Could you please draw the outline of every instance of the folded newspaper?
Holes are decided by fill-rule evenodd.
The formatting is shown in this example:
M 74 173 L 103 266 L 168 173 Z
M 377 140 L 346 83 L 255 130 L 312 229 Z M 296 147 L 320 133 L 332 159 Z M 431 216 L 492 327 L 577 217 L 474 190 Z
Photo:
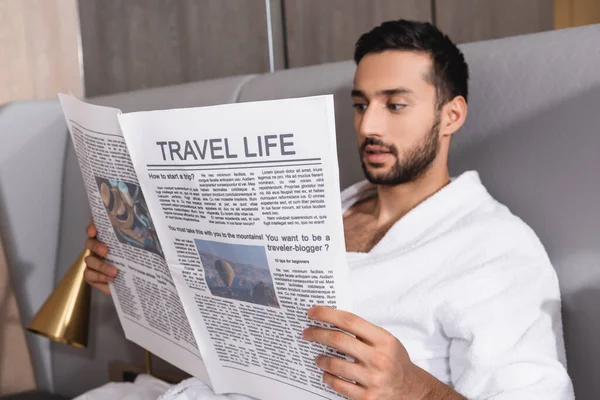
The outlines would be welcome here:
M 117 109 L 86 104 L 72 96 L 60 94 L 60 99 L 82 172 L 99 239 L 110 247 L 107 261 L 119 267 L 119 274 L 109 288 L 127 338 L 210 385 L 218 393 L 240 393 L 264 400 L 342 398 L 322 382 L 322 374 L 313 361 L 318 354 L 346 357 L 337 351 L 303 339 L 300 334 L 307 326 L 317 324 L 307 318 L 306 310 L 315 304 L 350 310 L 350 306 L 336 153 L 333 96 L 324 96 L 123 114 Z

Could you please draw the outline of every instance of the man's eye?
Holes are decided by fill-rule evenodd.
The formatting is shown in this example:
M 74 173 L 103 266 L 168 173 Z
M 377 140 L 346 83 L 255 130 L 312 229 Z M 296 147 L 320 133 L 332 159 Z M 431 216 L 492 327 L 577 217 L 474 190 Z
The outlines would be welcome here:
M 398 111 L 406 107 L 406 105 L 404 104 L 398 104 L 394 103 L 392 104 L 388 104 L 388 109 L 390 109 L 392 111 Z
M 354 109 L 360 112 L 364 112 L 367 108 L 367 105 L 363 103 L 354 103 L 353 106 L 353 108 L 356 108 Z

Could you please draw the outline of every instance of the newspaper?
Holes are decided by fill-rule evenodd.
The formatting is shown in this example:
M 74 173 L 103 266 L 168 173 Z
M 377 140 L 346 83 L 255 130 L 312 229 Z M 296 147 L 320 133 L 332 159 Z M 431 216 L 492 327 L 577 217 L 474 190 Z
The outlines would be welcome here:
M 218 393 L 240 393 L 265 400 L 343 398 L 322 382 L 322 374 L 313 361 L 318 354 L 346 357 L 336 350 L 305 341 L 300 335 L 307 326 L 317 324 L 306 317 L 306 309 L 316 304 L 349 310 L 350 306 L 337 162 L 332 95 L 304 98 L 123 114 L 114 109 L 89 105 L 69 96 L 60 96 L 78 155 L 100 241 L 106 242 L 112 250 L 107 260 L 120 267 L 120 274 L 110 287 L 126 337 L 209 384 Z
M 119 273 L 110 288 L 119 318 L 127 338 L 210 385 L 210 380 L 178 293 L 167 266 L 152 218 L 139 185 L 117 118 L 120 111 L 113 108 L 95 106 L 84 103 L 71 96 L 59 95 L 82 173 L 92 216 L 98 232 L 98 239 L 109 246 L 110 251 L 105 260 L 119 268 Z

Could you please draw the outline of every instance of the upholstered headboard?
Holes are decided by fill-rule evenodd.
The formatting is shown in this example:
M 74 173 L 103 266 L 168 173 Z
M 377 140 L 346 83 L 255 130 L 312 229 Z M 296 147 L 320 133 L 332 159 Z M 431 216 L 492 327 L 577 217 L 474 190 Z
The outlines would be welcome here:
M 451 168 L 454 173 L 475 168 L 492 194 L 528 223 L 537 233 L 548 251 L 560 282 L 568 370 L 573 380 L 577 399 L 600 399 L 600 381 L 597 374 L 600 369 L 600 166 L 600 31 L 600 25 L 589 26 L 465 45 L 463 49 L 472 69 L 471 90 L 468 119 L 464 129 L 456 136 L 451 153 Z

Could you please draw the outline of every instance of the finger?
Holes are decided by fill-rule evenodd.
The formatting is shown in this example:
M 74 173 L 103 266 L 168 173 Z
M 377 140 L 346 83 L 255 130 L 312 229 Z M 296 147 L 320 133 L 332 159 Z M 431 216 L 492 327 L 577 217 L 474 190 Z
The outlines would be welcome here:
M 303 338 L 307 340 L 320 343 L 333 348 L 346 354 L 358 360 L 366 360 L 372 350 L 368 345 L 353 337 L 341 331 L 312 326 L 307 328 L 303 332 Z
M 113 278 L 117 275 L 118 271 L 116 267 L 112 265 L 107 263 L 96 257 L 92 256 L 85 257 L 85 261 L 88 267 L 96 271 L 104 274 L 109 276 Z
M 356 336 L 371 344 L 377 343 L 378 339 L 388 335 L 389 334 L 386 330 L 374 325 L 352 313 L 323 306 L 316 306 L 309 309 L 307 313 L 309 318 L 321 322 L 328 323 Z
M 97 289 L 103 293 L 109 296 L 111 295 L 110 290 L 108 284 L 104 283 L 90 283 L 91 286 Z
M 89 284 L 98 283 L 106 283 L 111 282 L 115 279 L 105 274 L 101 273 L 87 267 L 84 273 L 84 278 Z
M 85 245 L 87 249 L 101 257 L 105 257 L 108 253 L 108 246 L 95 239 L 87 239 Z
M 87 226 L 86 230 L 87 236 L 90 238 L 95 238 L 97 234 L 96 227 L 95 229 L 95 224 L 92 222 Z
M 315 363 L 320 369 L 333 375 L 362 384 L 363 386 L 367 386 L 368 372 L 364 366 L 360 364 L 347 361 L 343 359 L 321 355 L 316 358 Z
M 329 386 L 335 391 L 352 400 L 355 399 L 361 399 L 365 398 L 365 393 L 366 389 L 363 387 L 344 380 L 327 372 L 324 372 L 323 377 L 323 382 Z

